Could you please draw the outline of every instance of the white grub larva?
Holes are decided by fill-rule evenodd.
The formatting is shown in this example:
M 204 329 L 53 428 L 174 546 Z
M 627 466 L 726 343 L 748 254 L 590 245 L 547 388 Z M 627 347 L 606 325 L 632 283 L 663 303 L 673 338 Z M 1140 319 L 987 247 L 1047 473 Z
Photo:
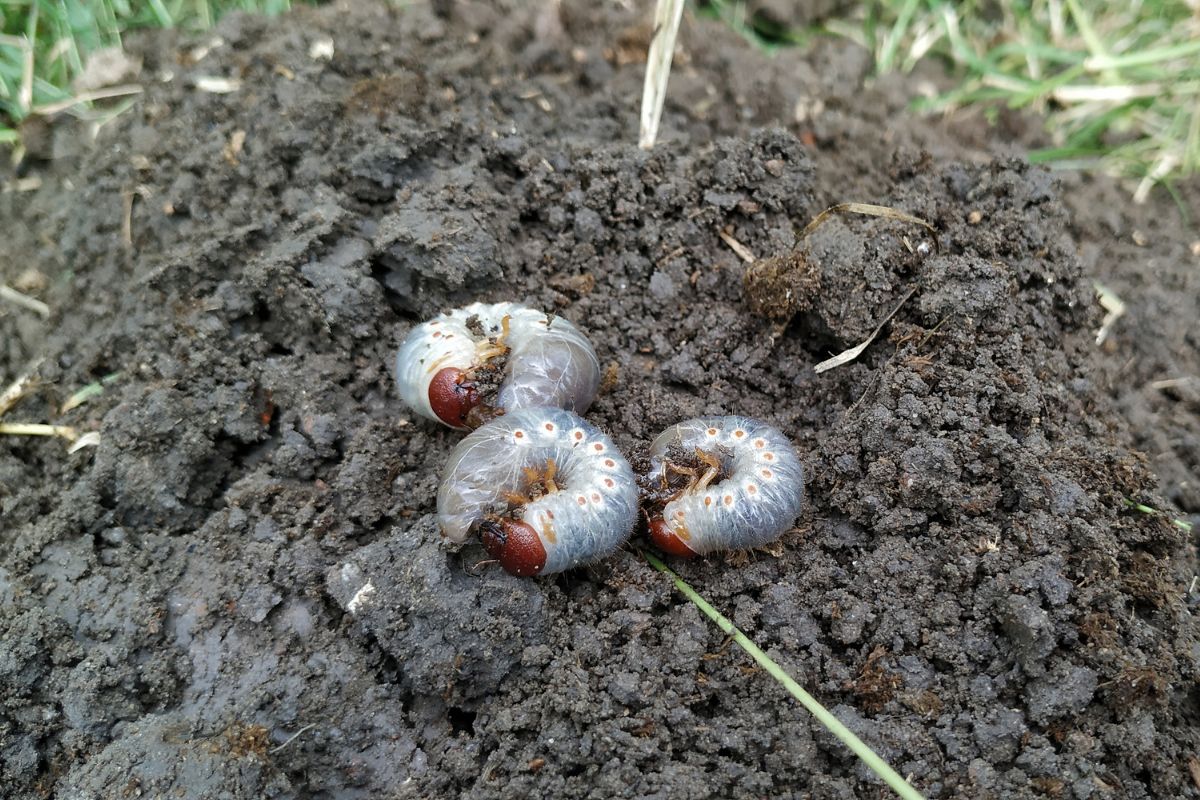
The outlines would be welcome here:
M 469 433 L 452 451 L 439 489 L 437 507 L 442 531 L 451 541 L 462 542 L 473 534 L 479 535 L 485 548 L 509 573 L 521 576 L 551 574 L 592 562 L 614 552 L 627 540 L 637 519 L 638 493 L 631 467 L 605 434 L 572 412 L 550 408 L 530 408 L 509 412 Z
M 780 431 L 759 421 L 739 416 L 697 418 L 670 427 L 652 442 L 648 456 L 649 471 L 642 481 L 651 538 L 663 551 L 685 557 L 755 547 L 774 541 L 794 524 L 803 502 L 803 468 L 791 443 Z
M 397 382 L 403 401 L 421 415 L 459 429 L 475 428 L 496 414 L 531 407 L 559 407 L 583 414 L 594 399 L 600 383 L 600 364 L 591 343 L 566 319 L 514 303 L 474 304 L 445 313 L 411 330 L 397 355 Z

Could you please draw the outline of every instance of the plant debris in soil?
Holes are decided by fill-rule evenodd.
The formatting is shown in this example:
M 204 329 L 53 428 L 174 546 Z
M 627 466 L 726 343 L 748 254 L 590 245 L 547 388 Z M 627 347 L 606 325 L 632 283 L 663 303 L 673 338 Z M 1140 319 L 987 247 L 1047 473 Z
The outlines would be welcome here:
M 36 268 L 50 317 L 0 306 L 0 383 L 9 384 L 38 358 L 37 385 L 4 419 L 50 421 L 101 434 L 98 446 L 68 454 L 58 440 L 0 438 L 0 783 L 11 798 L 165 795 L 176 797 L 875 797 L 883 787 L 631 551 L 549 580 L 510 578 L 474 542 L 454 549 L 440 539 L 432 511 L 442 463 L 461 434 L 415 419 L 399 402 L 389 370 L 396 347 L 413 324 L 468 301 L 516 300 L 565 316 L 588 333 L 612 377 L 588 416 L 629 453 L 675 421 L 705 414 L 745 413 L 780 427 L 804 454 L 809 505 L 779 552 L 734 567 L 715 557 L 673 566 L 927 797 L 1197 797 L 1190 761 L 1200 746 L 1194 538 L 1167 518 L 1133 512 L 1125 501 L 1198 515 L 1199 406 L 1183 385 L 1152 389 L 1152 381 L 1197 373 L 1196 270 L 1182 225 L 1168 214 L 1122 209 L 1120 188 L 1099 180 L 1053 177 L 1006 154 L 980 120 L 916 121 L 903 116 L 904 87 L 885 81 L 864 89 L 868 56 L 842 41 L 769 59 L 714 22 L 685 19 L 657 148 L 637 149 L 637 107 L 648 18 L 580 1 L 526 8 L 467 3 L 396 9 L 367 1 L 263 19 L 229 16 L 199 62 L 183 58 L 195 43 L 167 31 L 128 42 L 158 82 L 91 141 L 65 123 L 36 171 L 39 189 L 0 194 L 7 254 L 0 281 Z M 746 267 L 721 234 L 792 271 L 805 299 L 785 326 L 753 311 L 742 287 Z M 799 232 L 820 209 L 849 200 L 888 205 L 931 222 L 941 249 L 910 247 L 922 234 L 894 220 L 836 217 L 809 236 L 805 264 L 787 266 Z M 1096 276 L 1130 308 L 1099 349 Z M 914 285 L 914 294 L 855 361 L 818 376 L 814 365 L 865 340 Z M 120 371 L 88 404 L 57 413 L 72 392 Z M 219 95 L 194 88 L 215 75 L 241 87 Z M 316 38 L 334 40 L 332 57 L 309 57 Z

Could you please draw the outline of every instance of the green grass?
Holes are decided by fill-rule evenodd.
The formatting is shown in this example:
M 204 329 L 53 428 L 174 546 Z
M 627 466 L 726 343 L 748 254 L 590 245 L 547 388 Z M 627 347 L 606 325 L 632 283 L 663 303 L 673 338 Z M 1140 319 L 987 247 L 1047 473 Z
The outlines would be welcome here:
M 878 71 L 909 70 L 922 58 L 940 57 L 962 77 L 961 86 L 924 104 L 933 111 L 980 104 L 1001 104 L 1042 114 L 1055 146 L 1031 153 L 1031 160 L 1066 166 L 1101 167 L 1110 172 L 1140 179 L 1136 195 L 1141 198 L 1158 182 L 1167 183 L 1200 170 L 1200 17 L 1182 0 L 1145 0 L 1123 4 L 1102 0 L 1040 0 L 986 5 L 995 15 L 989 19 L 980 0 L 952 4 L 943 0 L 882 0 L 862 22 L 863 43 L 874 52 Z
M 1126 506 L 1148 516 L 1161 517 L 1168 519 L 1171 524 L 1180 529 L 1188 533 L 1192 533 L 1193 527 L 1191 522 L 1183 519 L 1174 517 L 1167 513 L 1138 502 L 1126 498 L 1125 502 Z
M 856 16 L 827 22 L 824 31 L 858 41 L 874 55 L 876 74 L 910 71 L 925 58 L 942 60 L 960 83 L 950 91 L 917 104 L 924 111 L 946 111 L 964 107 L 1019 108 L 1043 116 L 1053 146 L 1031 153 L 1031 160 L 1063 167 L 1090 168 L 1139 179 L 1134 197 L 1143 198 L 1156 183 L 1167 185 L 1200 171 L 1200 16 L 1183 0 L 1143 0 L 1125 3 L 1108 0 L 962 0 L 876 0 L 862 5 Z M 815 31 L 780 31 L 760 19 L 747 20 L 742 0 L 707 0 L 706 7 L 764 50 L 811 38 Z
M 70 86 L 83 73 L 88 55 L 97 49 L 122 45 L 122 37 L 129 30 L 148 27 L 176 27 L 199 31 L 211 27 L 222 14 L 237 9 L 274 15 L 289 8 L 292 0 L 0 0 L 0 143 L 19 143 L 19 123 L 29 116 L 49 109 L 60 110 L 76 96 Z

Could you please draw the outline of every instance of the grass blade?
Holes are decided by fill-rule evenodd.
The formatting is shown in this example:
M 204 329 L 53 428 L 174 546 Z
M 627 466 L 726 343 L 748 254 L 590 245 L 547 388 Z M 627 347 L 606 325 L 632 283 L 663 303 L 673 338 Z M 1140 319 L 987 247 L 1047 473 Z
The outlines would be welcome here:
M 1086 68 L 1093 71 L 1100 71 L 1150 65 L 1179 58 L 1200 54 L 1200 40 L 1195 40 L 1174 45 L 1138 51 L 1118 56 L 1090 57 L 1084 62 Z
M 174 25 L 174 21 L 169 12 L 161 0 L 148 0 L 148 4 L 154 15 L 159 26 L 166 28 L 172 28 Z
M 1093 58 L 1102 61 L 1109 58 L 1108 51 L 1093 24 L 1091 18 L 1082 7 L 1078 0 L 1066 0 L 1067 6 L 1076 25 Z
M 677 588 L 724 632 L 729 635 L 770 675 L 860 759 L 904 800 L 923 800 L 922 795 L 909 784 L 877 754 L 800 686 L 775 662 L 766 655 L 761 649 L 660 560 L 649 552 L 642 551 L 643 557 L 656 569 L 671 578 Z
M 900 10 L 896 21 L 885 38 L 882 50 L 879 56 L 878 61 L 880 71 L 886 72 L 891 70 L 896 58 L 896 55 L 903 37 L 909 26 L 917 8 L 919 0 L 907 0 Z

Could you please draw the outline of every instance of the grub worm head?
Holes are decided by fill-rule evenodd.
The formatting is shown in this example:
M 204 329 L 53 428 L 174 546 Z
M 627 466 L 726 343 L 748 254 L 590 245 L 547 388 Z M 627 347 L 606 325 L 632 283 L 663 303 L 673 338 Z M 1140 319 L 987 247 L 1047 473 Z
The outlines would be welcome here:
M 631 467 L 605 434 L 570 411 L 553 408 L 528 408 L 512 411 L 483 425 L 464 438 L 451 453 L 439 489 L 437 507 L 442 533 L 453 542 L 461 542 L 473 535 L 479 536 L 486 550 L 511 574 L 524 576 L 551 574 L 596 561 L 613 553 L 628 539 L 637 520 L 638 493 Z
M 532 407 L 557 407 L 583 414 L 594 400 L 600 384 L 600 365 L 593 347 L 583 334 L 566 319 L 514 303 L 474 304 L 445 313 L 412 329 L 402 344 L 397 357 L 397 381 L 402 400 L 420 415 L 458 429 L 472 429 L 501 413 Z
M 790 440 L 775 428 L 747 417 L 729 416 L 693 419 L 668 428 L 651 443 L 647 473 L 640 478 L 646 500 L 646 512 L 651 540 L 666 553 L 685 557 L 761 546 L 779 538 L 795 523 L 803 503 L 803 469 Z

